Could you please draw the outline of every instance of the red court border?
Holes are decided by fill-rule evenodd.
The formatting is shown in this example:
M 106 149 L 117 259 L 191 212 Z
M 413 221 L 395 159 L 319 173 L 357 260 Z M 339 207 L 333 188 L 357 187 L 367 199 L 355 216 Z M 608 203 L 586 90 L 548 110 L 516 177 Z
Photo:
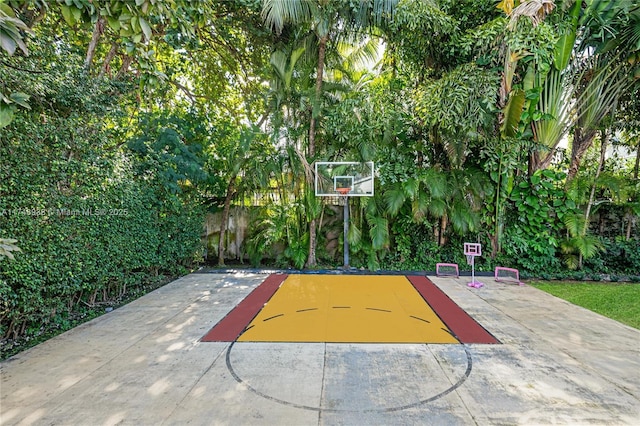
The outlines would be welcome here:
M 405 276 L 407 278 L 459 341 L 462 343 L 496 344 L 500 342 L 485 329 L 481 326 L 458 305 L 430 280 L 424 276 Z
M 496 344 L 501 343 L 472 318 L 430 280 L 424 276 L 411 276 L 406 277 L 423 298 L 436 313 L 458 340 L 462 343 Z M 202 342 L 233 342 L 238 338 L 264 305 L 273 295 L 288 276 L 288 274 L 271 274 L 204 336 L 200 338 Z
M 232 342 L 236 340 L 265 304 L 273 295 L 288 276 L 288 274 L 271 274 L 217 324 L 200 340 L 204 342 Z

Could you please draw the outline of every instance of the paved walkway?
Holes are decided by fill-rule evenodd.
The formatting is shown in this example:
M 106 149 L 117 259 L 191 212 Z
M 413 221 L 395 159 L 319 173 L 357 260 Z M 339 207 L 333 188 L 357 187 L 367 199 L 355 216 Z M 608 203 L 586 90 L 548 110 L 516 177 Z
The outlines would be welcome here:
M 0 424 L 75 425 L 186 425 L 354 425 L 582 424 L 638 424 L 640 417 L 640 331 L 567 303 L 531 287 L 496 283 L 487 277 L 481 290 L 465 286 L 469 278 L 431 278 L 439 287 L 501 341 L 501 345 L 266 343 L 203 343 L 198 340 L 265 278 L 266 274 L 232 274 L 192 274 L 1 363 L 0 400 Z

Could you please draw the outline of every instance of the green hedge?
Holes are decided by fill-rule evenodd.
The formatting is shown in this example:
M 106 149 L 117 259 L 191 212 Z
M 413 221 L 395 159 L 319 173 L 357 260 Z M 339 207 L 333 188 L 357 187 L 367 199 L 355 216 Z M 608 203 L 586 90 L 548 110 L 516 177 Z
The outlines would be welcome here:
M 12 145 L 4 144 L 0 148 L 4 171 L 11 170 L 11 178 L 1 180 L 0 187 L 3 195 L 0 199 L 0 238 L 15 238 L 22 252 L 15 255 L 15 260 L 0 259 L 0 334 L 5 338 L 17 339 L 38 334 L 48 323 L 67 316 L 80 306 L 92 306 L 104 302 L 111 302 L 134 292 L 150 278 L 159 274 L 176 274 L 193 263 L 200 251 L 200 236 L 203 220 L 202 210 L 187 200 L 163 191 L 122 171 L 118 177 L 112 176 L 113 170 L 105 169 L 94 174 L 93 178 L 64 180 L 69 176 L 86 176 L 92 174 L 91 165 L 70 161 L 58 168 L 42 169 L 42 162 L 48 160 L 24 144 Z M 62 188 L 59 182 L 69 183 L 67 188 Z
M 180 145 L 181 139 L 176 137 L 172 157 L 133 152 L 126 144 L 134 132 L 144 132 L 148 129 L 121 129 L 118 124 L 123 110 L 117 103 L 121 87 L 109 82 L 99 81 L 63 68 L 56 74 L 52 68 L 47 86 L 32 87 L 31 110 L 22 112 L 0 132 L 0 239 L 15 239 L 22 252 L 15 253 L 15 261 L 0 255 L 0 343 L 35 338 L 50 329 L 61 328 L 69 318 L 78 316 L 78 312 L 128 299 L 161 275 L 177 275 L 187 270 L 202 253 L 200 240 L 204 213 L 193 188 L 183 184 L 186 176 L 174 173 L 171 181 L 165 176 L 196 149 Z M 160 124 L 151 133 L 151 139 L 162 133 Z M 7 75 L 8 81 L 19 84 L 18 76 Z M 194 160 L 186 165 L 198 170 L 198 162 Z M 165 145 L 160 142 L 159 150 L 166 151 Z

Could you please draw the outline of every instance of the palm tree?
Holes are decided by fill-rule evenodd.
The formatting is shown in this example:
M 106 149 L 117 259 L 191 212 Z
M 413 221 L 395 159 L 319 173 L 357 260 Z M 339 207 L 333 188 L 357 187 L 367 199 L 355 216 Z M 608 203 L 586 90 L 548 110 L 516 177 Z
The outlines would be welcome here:
M 640 27 L 640 5 L 606 0 L 590 0 L 582 10 L 580 1 L 570 7 L 568 32 L 563 35 L 556 46 L 556 55 L 553 69 L 544 83 L 538 106 L 543 118 L 533 123 L 534 138 L 545 151 L 534 152 L 534 170 L 548 167 L 561 140 L 573 129 L 574 133 L 568 179 L 572 179 L 576 176 L 583 156 L 592 144 L 598 129 L 603 120 L 615 107 L 622 94 L 630 90 L 636 82 L 629 77 L 629 62 L 639 53 Z
M 267 26 L 281 33 L 286 24 L 297 25 L 309 25 L 317 43 L 317 59 L 316 66 L 314 96 L 311 103 L 311 112 L 309 122 L 307 154 L 307 162 L 313 162 L 316 155 L 316 144 L 318 121 L 320 117 L 320 109 L 323 90 L 323 82 L 327 50 L 331 37 L 339 35 L 347 29 L 361 31 L 381 22 L 384 17 L 390 17 L 398 0 L 375 0 L 371 5 L 367 2 L 360 2 L 359 7 L 351 8 L 349 2 L 339 2 L 328 0 L 263 0 L 263 17 Z M 309 222 L 309 251 L 306 266 L 313 268 L 316 264 L 316 235 L 317 219 L 314 215 Z M 312 177 L 307 173 L 307 187 L 312 188 Z
M 226 185 L 220 230 L 218 253 L 218 266 L 224 266 L 225 238 L 232 200 L 240 194 L 267 186 L 267 181 L 274 170 L 270 167 L 273 163 L 268 159 L 269 151 L 264 144 L 260 143 L 261 134 L 257 128 L 244 128 L 225 150 L 225 156 L 223 160 L 225 172 Z

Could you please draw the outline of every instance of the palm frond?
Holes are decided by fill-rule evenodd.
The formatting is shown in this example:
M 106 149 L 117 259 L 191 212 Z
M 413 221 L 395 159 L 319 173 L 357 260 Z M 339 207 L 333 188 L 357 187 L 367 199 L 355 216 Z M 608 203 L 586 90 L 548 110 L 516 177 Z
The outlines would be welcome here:
M 430 205 L 431 201 L 426 192 L 419 192 L 412 202 L 412 211 L 413 219 L 418 222 L 425 217 L 430 210 Z
M 447 178 L 445 174 L 432 168 L 426 171 L 421 177 L 420 175 L 420 180 L 429 192 L 433 198 L 442 199 L 446 197 L 448 189 Z
M 628 78 L 626 71 L 623 67 L 622 63 L 611 58 L 600 57 L 593 60 L 593 64 L 590 69 L 595 70 L 594 74 L 588 71 L 582 73 L 578 78 L 578 82 L 586 80 L 586 84 L 583 89 L 578 92 L 575 105 L 577 112 L 576 121 L 583 129 L 593 129 L 597 127 L 599 123 L 615 106 L 621 94 L 633 84 L 632 80 Z
M 311 19 L 317 11 L 317 7 L 312 0 L 263 0 L 262 17 L 267 27 L 274 29 L 280 34 L 286 23 L 299 23 L 311 20 Z
M 508 27 L 510 30 L 514 30 L 518 21 L 521 17 L 525 17 L 529 18 L 534 26 L 538 25 L 545 17 L 547 15 L 551 13 L 555 7 L 554 0 L 525 0 L 512 10 L 510 16 L 510 20 Z
M 358 226 L 355 223 L 351 222 L 349 226 L 348 235 L 348 241 L 350 245 L 353 249 L 354 248 L 358 247 L 361 243 L 362 239 L 362 232 Z
M 583 214 L 578 213 L 574 214 L 565 214 L 563 218 L 563 222 L 567 229 L 567 231 L 572 238 L 575 237 L 580 236 L 584 229 L 585 218 Z
M 550 72 L 544 83 L 538 104 L 538 109 L 544 114 L 541 120 L 533 122 L 533 126 L 536 142 L 548 148 L 550 151 L 548 155 L 552 155 L 562 139 L 568 132 L 574 122 L 572 104 L 572 100 L 574 91 L 574 87 L 566 81 L 566 74 L 554 69 Z
M 591 235 L 586 235 L 581 237 L 575 237 L 571 239 L 572 244 L 582 256 L 584 259 L 588 259 L 594 256 L 602 250 L 603 246 L 602 242 L 595 236 Z
M 511 91 L 507 104 L 503 110 L 504 118 L 500 131 L 507 137 L 514 137 L 517 133 L 525 102 L 525 91 L 518 89 Z
M 429 211 L 432 215 L 436 217 L 440 217 L 444 216 L 447 210 L 447 204 L 445 200 L 441 199 L 431 199 L 428 208 L 429 206 Z
M 371 237 L 372 246 L 375 250 L 379 250 L 388 247 L 389 243 L 389 236 L 388 221 L 386 218 L 377 216 L 379 217 L 371 217 L 367 219 L 370 226 L 369 233 L 370 239 Z
M 384 193 L 384 200 L 386 204 L 386 210 L 390 215 L 395 216 L 399 211 L 402 206 L 406 200 L 406 195 L 401 183 L 398 182 L 391 185 Z

